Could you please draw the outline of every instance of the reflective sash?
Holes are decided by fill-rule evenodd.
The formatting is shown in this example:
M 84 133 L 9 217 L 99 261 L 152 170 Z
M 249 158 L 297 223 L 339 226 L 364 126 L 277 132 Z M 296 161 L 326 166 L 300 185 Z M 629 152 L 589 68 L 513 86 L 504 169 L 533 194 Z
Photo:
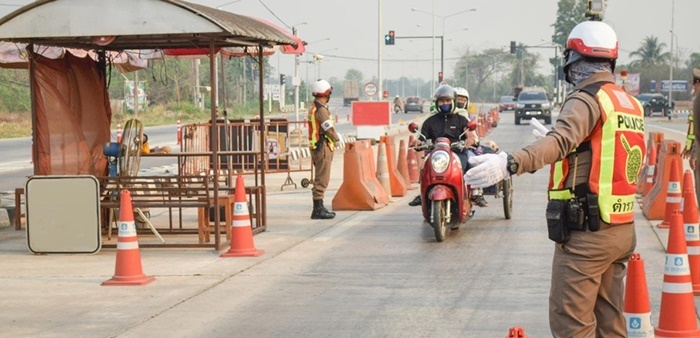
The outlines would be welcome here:
M 692 149 L 695 138 L 694 131 L 694 127 L 693 122 L 694 118 L 693 116 L 695 112 L 693 112 L 689 115 L 688 120 L 688 128 L 686 141 L 685 146 L 685 150 L 689 152 Z
M 311 105 L 311 106 L 308 112 L 307 118 L 309 138 L 309 146 L 311 150 L 315 150 L 317 148 L 317 144 L 321 138 L 321 137 L 325 137 L 325 141 L 328 145 L 331 150 L 334 150 L 335 148 L 334 142 L 326 135 L 321 133 L 322 129 L 316 117 L 317 105 L 316 107 L 317 102 L 315 100 Z

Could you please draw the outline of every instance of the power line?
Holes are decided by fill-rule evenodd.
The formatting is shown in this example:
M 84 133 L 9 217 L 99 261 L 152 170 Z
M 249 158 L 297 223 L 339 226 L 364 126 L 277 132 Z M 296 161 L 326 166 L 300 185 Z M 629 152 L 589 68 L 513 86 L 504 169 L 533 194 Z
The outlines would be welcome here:
M 278 20 L 285 26 L 290 29 L 292 28 L 287 24 L 278 16 L 261 0 L 258 1 Z
M 324 58 L 325 57 L 350 60 L 365 61 L 369 61 L 376 62 L 376 58 L 366 58 L 354 57 L 335 55 L 328 54 L 324 54 Z M 383 57 L 382 61 L 403 62 L 428 62 L 432 59 L 384 59 Z M 462 58 L 456 57 L 450 58 L 445 58 L 445 60 L 459 60 Z

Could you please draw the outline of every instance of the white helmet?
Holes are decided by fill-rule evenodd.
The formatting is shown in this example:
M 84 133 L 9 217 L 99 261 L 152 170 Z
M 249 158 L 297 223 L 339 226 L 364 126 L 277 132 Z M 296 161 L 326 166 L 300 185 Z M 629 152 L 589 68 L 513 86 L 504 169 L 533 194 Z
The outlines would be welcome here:
M 584 59 L 595 59 L 606 60 L 610 62 L 614 71 L 616 59 L 618 58 L 618 40 L 615 31 L 606 23 L 599 21 L 585 21 L 574 27 L 567 39 L 565 53 L 566 62 L 564 68 L 565 75 L 569 66 L 575 62 Z
M 466 97 L 468 101 L 469 99 L 469 93 L 467 90 L 467 89 L 461 87 L 457 87 L 453 89 L 455 90 L 455 96 L 459 96 Z
M 332 92 L 332 87 L 327 80 L 319 79 L 312 85 L 312 89 L 311 91 L 313 96 L 316 97 L 330 97 L 330 96 Z

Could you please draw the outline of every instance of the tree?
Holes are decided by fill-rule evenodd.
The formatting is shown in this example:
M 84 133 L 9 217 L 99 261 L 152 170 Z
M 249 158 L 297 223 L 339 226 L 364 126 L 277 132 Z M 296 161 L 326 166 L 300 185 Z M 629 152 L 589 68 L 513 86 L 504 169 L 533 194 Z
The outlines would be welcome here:
M 557 17 L 556 22 L 552 25 L 554 28 L 554 33 L 551 38 L 553 42 L 561 46 L 563 51 L 568 36 L 576 25 L 585 20 L 584 14 L 587 7 L 587 0 L 559 0 L 558 4 Z
M 363 79 L 363 75 L 362 72 L 358 70 L 353 68 L 354 69 L 348 69 L 345 75 L 345 80 L 353 80 L 360 81 L 360 83 Z
M 693 68 L 700 68 L 700 53 L 695 52 L 690 54 L 689 58 L 686 63 L 687 68 L 691 70 L 691 72 Z
M 636 50 L 630 53 L 630 57 L 638 57 L 638 60 L 633 61 L 633 64 L 638 63 L 644 66 L 654 65 L 667 63 L 670 60 L 671 56 L 670 52 L 665 52 L 662 50 L 666 47 L 666 43 L 660 43 L 657 37 L 653 36 L 647 36 L 642 42 L 640 47 Z
M 491 93 L 481 93 L 483 86 L 487 83 L 493 84 L 493 79 L 511 64 L 513 57 L 508 53 L 499 49 L 489 49 L 477 54 L 473 54 L 467 51 L 458 61 L 455 67 L 455 72 L 454 79 L 459 85 L 455 84 L 455 86 L 463 86 L 470 90 L 470 96 L 473 98 L 483 99 L 487 97 L 491 97 Z

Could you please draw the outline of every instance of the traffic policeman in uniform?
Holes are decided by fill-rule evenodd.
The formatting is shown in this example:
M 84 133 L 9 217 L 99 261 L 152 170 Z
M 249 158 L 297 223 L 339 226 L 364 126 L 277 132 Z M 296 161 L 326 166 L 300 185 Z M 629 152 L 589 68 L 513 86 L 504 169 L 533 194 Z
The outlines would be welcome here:
M 693 104 L 693 108 L 689 116 L 688 121 L 689 125 L 687 134 L 686 143 L 682 153 L 683 158 L 689 158 L 689 164 L 694 173 L 695 178 L 696 199 L 700 202 L 700 183 L 700 172 L 698 169 L 698 160 L 700 157 L 700 146 L 696 140 L 698 133 L 700 133 L 700 106 L 700 69 L 694 67 L 693 72 L 693 91 L 694 95 Z
M 328 108 L 328 104 L 332 91 L 332 86 L 325 80 L 321 79 L 312 84 L 312 95 L 316 98 L 309 109 L 308 116 L 309 144 L 312 155 L 313 164 L 315 169 L 313 186 L 312 190 L 313 208 L 311 219 L 330 219 L 334 218 L 336 214 L 325 208 L 323 200 L 325 191 L 329 182 L 335 144 L 340 141 L 340 134 L 336 132 L 331 114 Z
M 637 245 L 634 224 L 634 202 L 637 178 L 642 165 L 645 152 L 643 111 L 640 103 L 615 84 L 613 73 L 618 53 L 617 35 L 610 26 L 600 21 L 588 21 L 579 24 L 572 30 L 567 40 L 565 52 L 566 62 L 564 69 L 567 81 L 576 87 L 565 101 L 553 130 L 529 146 L 511 153 L 488 154 L 471 158 L 470 162 L 475 165 L 465 176 L 467 183 L 478 186 L 489 186 L 509 175 L 532 172 L 552 163 L 549 186 L 549 199 L 546 212 L 548 235 L 555 242 L 549 302 L 550 329 L 554 337 L 627 337 L 627 332 L 623 312 L 625 265 Z

